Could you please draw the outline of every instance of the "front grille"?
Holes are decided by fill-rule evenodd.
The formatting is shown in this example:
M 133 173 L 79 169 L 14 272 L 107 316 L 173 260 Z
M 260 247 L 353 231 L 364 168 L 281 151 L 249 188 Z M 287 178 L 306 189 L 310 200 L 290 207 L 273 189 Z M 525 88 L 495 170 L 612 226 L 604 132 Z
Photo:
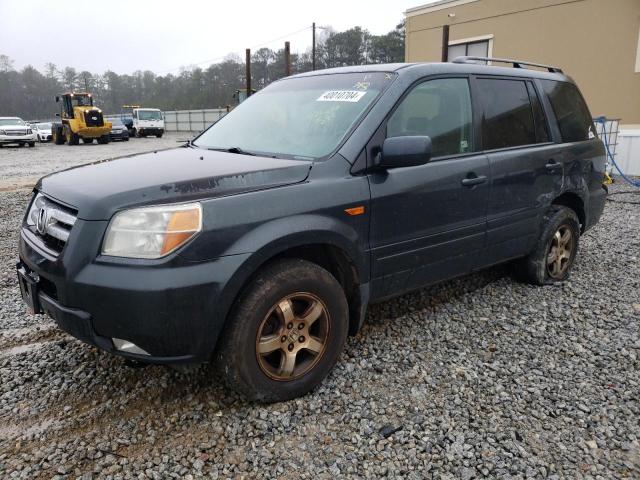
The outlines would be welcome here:
M 17 136 L 28 135 L 28 132 L 24 130 L 5 130 L 6 134 L 6 135 Z
M 84 113 L 85 119 L 85 124 L 89 127 L 100 127 L 104 126 L 104 122 L 102 113 L 97 110 L 91 110 Z
M 34 199 L 29 210 L 26 220 L 26 226 L 33 235 L 30 236 L 32 240 L 39 242 L 41 246 L 45 247 L 47 251 L 56 256 L 61 253 L 68 240 L 72 228 L 76 221 L 77 212 L 70 208 L 52 200 L 39 192 Z

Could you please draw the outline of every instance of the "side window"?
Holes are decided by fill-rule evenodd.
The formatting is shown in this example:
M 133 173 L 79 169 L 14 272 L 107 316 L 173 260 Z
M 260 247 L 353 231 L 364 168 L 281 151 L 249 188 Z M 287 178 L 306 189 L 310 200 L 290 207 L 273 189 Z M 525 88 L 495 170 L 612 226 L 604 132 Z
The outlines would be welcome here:
M 536 136 L 537 143 L 542 143 L 549 142 L 550 138 L 547 121 L 539 98 L 535 89 L 531 82 L 527 82 L 527 87 L 532 107 L 533 112 Z
M 480 101 L 483 107 L 482 118 L 482 129 L 483 149 L 488 150 L 536 144 L 536 133 L 534 123 L 533 113 L 526 82 L 521 80 L 491 79 L 480 79 L 477 81 Z
M 549 99 L 556 117 L 563 142 L 574 142 L 588 140 L 592 134 L 594 136 L 595 129 L 588 109 L 576 86 L 570 83 L 550 80 L 542 80 L 543 88 Z
M 390 118 L 387 124 L 387 137 L 422 135 L 431 137 L 433 157 L 466 153 L 473 150 L 472 139 L 472 111 L 469 84 L 467 78 L 450 78 L 429 80 L 416 86 L 402 101 Z

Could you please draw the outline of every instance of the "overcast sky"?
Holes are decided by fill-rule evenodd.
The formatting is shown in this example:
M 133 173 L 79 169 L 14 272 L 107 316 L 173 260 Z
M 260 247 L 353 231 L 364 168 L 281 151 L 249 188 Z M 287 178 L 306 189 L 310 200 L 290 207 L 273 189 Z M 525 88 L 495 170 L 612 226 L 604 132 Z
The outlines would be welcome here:
M 331 26 L 338 31 L 359 25 L 375 34 L 386 33 L 402 20 L 405 9 L 431 2 L 427 0 L 372 0 L 368 1 L 326 0 L 307 2 L 301 0 L 269 1 L 247 0 L 242 1 L 150 0 L 69 1 L 33 0 L 0 0 L 0 53 L 14 59 L 16 69 L 30 64 L 41 70 L 48 61 L 60 67 L 70 66 L 96 73 L 112 70 L 118 73 L 128 73 L 138 70 L 151 70 L 157 73 L 179 72 L 181 66 L 199 65 L 205 67 L 231 53 L 243 55 L 246 47 L 254 49 L 264 46 L 274 49 L 281 48 L 286 40 L 290 40 L 292 52 L 304 52 L 311 44 L 311 24 L 314 20 L 318 26 Z

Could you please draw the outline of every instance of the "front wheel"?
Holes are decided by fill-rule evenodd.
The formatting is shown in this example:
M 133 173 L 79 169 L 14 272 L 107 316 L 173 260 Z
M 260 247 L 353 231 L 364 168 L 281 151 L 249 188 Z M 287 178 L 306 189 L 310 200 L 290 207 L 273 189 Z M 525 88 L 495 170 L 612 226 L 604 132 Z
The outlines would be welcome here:
M 262 270 L 242 294 L 231 315 L 216 352 L 216 363 L 228 387 L 237 391 L 252 400 L 267 402 L 283 401 L 303 395 L 317 386 L 334 366 L 344 346 L 348 330 L 348 307 L 343 288 L 330 273 L 316 264 L 300 259 L 286 259 L 273 264 Z
M 521 260 L 517 266 L 517 271 L 524 280 L 532 284 L 541 285 L 563 282 L 569 277 L 578 249 L 580 234 L 580 225 L 576 213 L 570 208 L 553 205 L 544 217 L 541 235 L 534 249 L 528 256 Z
M 28 142 L 29 147 L 33 148 L 34 146 L 35 148 L 35 143 L 33 140 L 32 142 Z

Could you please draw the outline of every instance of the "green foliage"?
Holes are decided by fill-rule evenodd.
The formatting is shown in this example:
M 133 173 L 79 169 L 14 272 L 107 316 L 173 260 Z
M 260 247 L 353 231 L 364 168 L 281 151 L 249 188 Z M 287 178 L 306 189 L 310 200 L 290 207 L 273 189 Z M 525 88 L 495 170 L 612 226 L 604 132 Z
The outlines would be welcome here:
M 87 89 L 93 94 L 97 104 L 107 113 L 119 113 L 124 105 L 136 104 L 168 110 L 214 108 L 232 105 L 234 91 L 245 87 L 245 60 L 231 54 L 222 62 L 212 64 L 205 69 L 195 67 L 182 69 L 178 74 L 157 75 L 150 71 L 137 71 L 132 74 L 118 74 L 112 71 L 96 74 L 86 71 L 78 73 L 74 67 L 59 68 L 51 62 L 45 65 L 44 74 L 29 65 L 20 71 L 15 71 L 12 59 L 0 54 L 0 116 L 20 116 L 26 120 L 53 119 L 60 107 L 55 102 L 55 95 L 67 91 L 83 91 Z M 378 36 L 370 34 L 367 30 L 358 26 L 342 32 L 321 29 L 316 52 L 316 65 L 318 69 L 362 64 L 404 62 L 404 23 L 400 23 L 392 32 Z M 252 88 L 259 89 L 284 76 L 284 50 L 262 48 L 253 52 L 251 60 Z M 312 67 L 311 51 L 300 54 L 291 54 L 292 74 L 310 71 Z

